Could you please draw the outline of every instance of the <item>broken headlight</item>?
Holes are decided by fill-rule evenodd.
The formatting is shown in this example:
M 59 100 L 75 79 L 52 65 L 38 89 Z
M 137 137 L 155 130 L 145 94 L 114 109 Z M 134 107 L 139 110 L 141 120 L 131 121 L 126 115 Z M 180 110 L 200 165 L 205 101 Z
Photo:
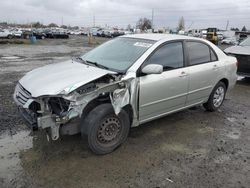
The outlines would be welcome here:
M 64 116 L 67 111 L 68 111 L 70 103 L 71 102 L 60 97 L 53 97 L 49 99 L 48 102 L 49 105 L 53 114 L 55 114 L 59 116 Z

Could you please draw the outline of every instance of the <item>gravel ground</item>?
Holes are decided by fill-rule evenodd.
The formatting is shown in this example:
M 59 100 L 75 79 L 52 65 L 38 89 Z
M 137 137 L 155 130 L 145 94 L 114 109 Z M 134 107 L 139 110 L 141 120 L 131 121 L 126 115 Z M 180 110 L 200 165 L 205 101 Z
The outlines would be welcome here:
M 25 188 L 42 187 L 65 188 L 84 187 L 150 187 L 223 187 L 227 188 L 244 187 L 250 187 L 250 82 L 240 78 L 235 88 L 229 92 L 223 105 L 218 112 L 211 113 L 205 112 L 202 107 L 197 107 L 174 114 L 132 129 L 126 143 L 109 155 L 97 156 L 88 151 L 86 139 L 82 140 L 80 135 L 70 136 L 65 136 L 54 142 L 47 142 L 46 136 L 41 132 L 31 132 L 23 123 L 18 114 L 12 99 L 12 95 L 15 84 L 26 72 L 43 65 L 62 61 L 85 52 L 93 47 L 87 45 L 87 39 L 83 37 L 72 37 L 68 40 L 44 40 L 35 45 L 0 45 L 0 188 L 8 188 L 21 187 Z

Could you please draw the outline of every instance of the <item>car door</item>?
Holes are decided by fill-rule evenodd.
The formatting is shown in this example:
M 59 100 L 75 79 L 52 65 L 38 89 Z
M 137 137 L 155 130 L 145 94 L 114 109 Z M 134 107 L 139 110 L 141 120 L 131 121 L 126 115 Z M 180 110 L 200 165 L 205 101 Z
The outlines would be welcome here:
M 159 64 L 164 66 L 163 73 L 159 74 L 141 75 L 139 79 L 140 80 L 139 97 L 139 118 L 140 122 L 145 122 L 176 110 L 184 107 L 186 100 L 188 88 L 188 69 L 185 65 L 185 60 L 184 56 L 183 43 L 179 41 L 163 44 L 146 60 L 142 66 L 142 68 L 150 64 Z
M 188 106 L 196 104 L 203 102 L 207 100 L 213 88 L 217 82 L 221 73 L 221 65 L 218 60 L 217 56 L 210 46 L 209 45 L 199 41 L 186 41 L 185 43 L 186 51 L 188 56 L 189 74 L 189 84 L 187 101 L 186 105 Z

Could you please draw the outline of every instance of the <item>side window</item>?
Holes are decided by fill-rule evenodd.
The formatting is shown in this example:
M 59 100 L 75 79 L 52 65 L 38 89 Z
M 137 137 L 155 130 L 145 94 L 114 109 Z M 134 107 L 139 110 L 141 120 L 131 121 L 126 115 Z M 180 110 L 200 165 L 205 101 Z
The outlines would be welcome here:
M 165 45 L 161 47 L 156 51 L 154 53 L 144 64 L 143 66 L 145 66 L 149 64 L 158 64 L 163 65 L 164 69 L 165 70 L 169 70 L 179 68 L 184 66 L 183 48 L 182 43 L 183 42 L 174 42 Z
M 211 61 L 210 54 L 210 48 L 205 44 L 198 42 L 187 42 L 187 49 L 189 56 L 189 61 L 190 65 L 195 65 L 209 62 Z
M 218 60 L 216 55 L 215 55 L 214 51 L 210 49 L 211 59 L 211 61 L 217 61 Z

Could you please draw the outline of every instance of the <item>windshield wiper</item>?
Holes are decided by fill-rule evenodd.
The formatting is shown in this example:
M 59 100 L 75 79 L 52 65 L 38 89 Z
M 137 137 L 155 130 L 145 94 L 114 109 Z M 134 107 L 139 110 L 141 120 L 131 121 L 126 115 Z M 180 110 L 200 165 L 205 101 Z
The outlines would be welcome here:
M 103 65 L 96 63 L 98 62 L 93 62 L 86 60 L 84 60 L 85 62 L 91 65 L 93 65 L 100 68 L 104 69 L 109 70 L 109 68 Z
M 85 64 L 88 65 L 88 64 L 85 60 L 80 57 L 72 57 L 72 60 L 80 61 Z

